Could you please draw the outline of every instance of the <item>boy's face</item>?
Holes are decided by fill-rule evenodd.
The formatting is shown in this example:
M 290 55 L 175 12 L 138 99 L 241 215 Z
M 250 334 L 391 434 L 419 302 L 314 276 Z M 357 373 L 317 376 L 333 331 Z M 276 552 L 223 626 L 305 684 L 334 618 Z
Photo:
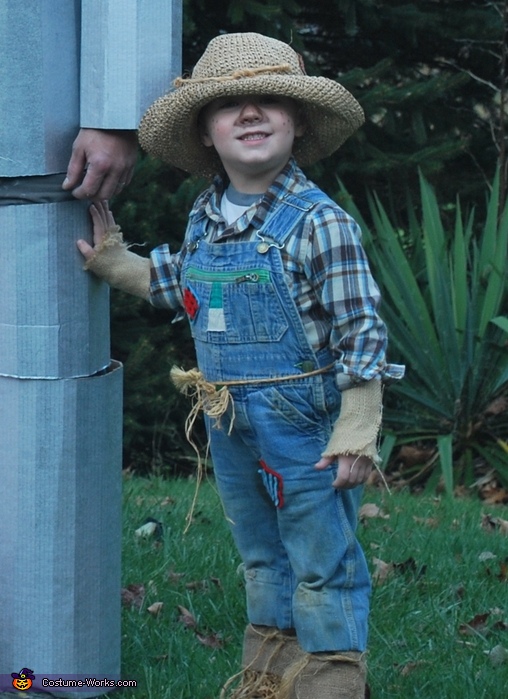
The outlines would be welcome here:
M 291 155 L 294 139 L 304 134 L 304 125 L 298 117 L 297 103 L 288 98 L 268 95 L 248 96 L 218 98 L 204 107 L 201 114 L 202 129 L 201 134 L 204 145 L 215 148 L 232 183 L 239 191 L 256 193 L 265 191 L 286 164 Z

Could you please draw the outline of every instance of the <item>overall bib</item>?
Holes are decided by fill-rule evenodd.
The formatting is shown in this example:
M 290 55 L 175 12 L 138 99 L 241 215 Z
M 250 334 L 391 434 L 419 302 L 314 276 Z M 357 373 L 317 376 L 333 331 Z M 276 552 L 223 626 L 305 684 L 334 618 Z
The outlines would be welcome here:
M 338 491 L 333 488 L 335 465 L 322 472 L 313 468 L 327 444 L 340 409 L 340 395 L 333 370 L 311 376 L 303 375 L 334 362 L 328 349 L 316 353 L 310 345 L 287 283 L 280 251 L 289 235 L 297 235 L 307 212 L 327 198 L 316 188 L 301 196 L 285 195 L 248 242 L 207 243 L 207 216 L 200 211 L 190 221 L 191 236 L 182 270 L 182 292 L 195 343 L 199 368 L 208 382 L 249 381 L 243 385 L 229 386 L 235 409 L 222 417 L 220 428 L 206 420 L 217 484 L 245 572 L 248 618 L 251 623 L 284 629 L 295 628 L 300 645 L 305 651 L 366 650 L 370 583 L 366 561 L 355 534 L 358 507 L 362 488 Z M 273 382 L 255 384 L 259 378 L 274 378 Z

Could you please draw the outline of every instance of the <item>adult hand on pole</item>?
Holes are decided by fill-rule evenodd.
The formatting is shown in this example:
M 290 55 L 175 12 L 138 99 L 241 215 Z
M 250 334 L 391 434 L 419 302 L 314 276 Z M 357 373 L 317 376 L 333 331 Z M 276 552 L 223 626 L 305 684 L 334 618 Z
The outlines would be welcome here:
M 64 190 L 72 190 L 72 194 L 78 199 L 90 199 L 97 201 L 108 199 L 117 194 L 131 181 L 137 157 L 137 139 L 135 131 L 113 130 L 105 130 L 82 128 L 79 132 L 73 144 L 72 152 L 67 171 L 67 175 L 62 186 Z

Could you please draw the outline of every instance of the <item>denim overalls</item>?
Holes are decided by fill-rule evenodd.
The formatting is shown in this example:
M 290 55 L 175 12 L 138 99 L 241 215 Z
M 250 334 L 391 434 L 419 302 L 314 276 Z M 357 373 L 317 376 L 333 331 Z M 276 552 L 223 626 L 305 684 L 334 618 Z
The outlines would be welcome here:
M 326 446 L 340 408 L 340 395 L 333 370 L 313 376 L 279 381 L 283 377 L 307 373 L 334 362 L 328 349 L 316 354 L 310 346 L 285 277 L 280 251 L 288 235 L 297 234 L 307 211 L 327 199 L 319 189 L 312 189 L 300 196 L 288 194 L 271 211 L 253 239 L 247 242 L 207 243 L 206 231 L 208 218 L 203 211 L 193 215 L 181 279 L 181 287 L 196 347 L 199 368 L 208 382 L 273 378 L 278 381 L 229 386 L 234 403 L 234 419 L 231 427 L 231 411 L 221 419 L 221 429 L 206 421 L 218 489 L 245 569 L 248 615 L 250 623 L 296 629 L 299 644 L 307 651 L 366 650 L 370 582 L 365 558 L 355 535 L 358 505 L 362 489 L 336 491 L 332 486 L 335 467 L 320 472 L 313 468 Z

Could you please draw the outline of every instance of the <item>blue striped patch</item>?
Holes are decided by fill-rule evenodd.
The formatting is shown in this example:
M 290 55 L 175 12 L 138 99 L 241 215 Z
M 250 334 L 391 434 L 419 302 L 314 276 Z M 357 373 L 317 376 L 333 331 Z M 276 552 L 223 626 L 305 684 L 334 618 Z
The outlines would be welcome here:
M 277 508 L 282 508 L 284 504 L 283 483 L 283 479 L 281 475 L 272 469 L 262 460 L 259 461 L 261 467 L 258 471 L 261 475 L 265 487 L 269 495 Z

